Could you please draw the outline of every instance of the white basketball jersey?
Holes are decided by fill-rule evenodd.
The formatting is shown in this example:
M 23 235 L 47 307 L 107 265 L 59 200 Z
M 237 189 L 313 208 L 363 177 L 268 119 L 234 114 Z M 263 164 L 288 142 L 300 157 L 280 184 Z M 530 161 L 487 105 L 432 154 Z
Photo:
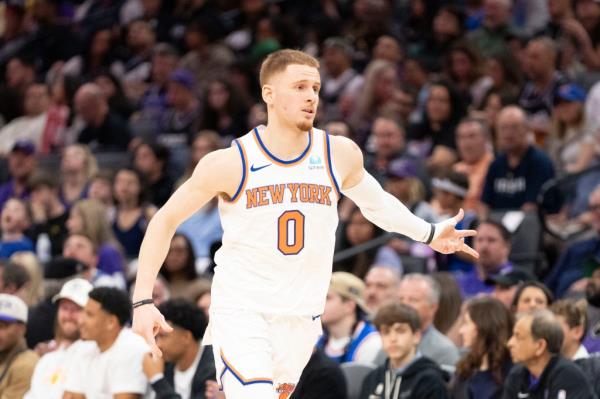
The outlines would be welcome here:
M 264 126 L 260 126 L 234 142 L 233 146 L 239 150 L 243 165 L 242 180 L 235 195 L 230 199 L 219 198 L 219 209 L 224 233 L 221 247 L 215 255 L 216 266 L 212 288 L 212 307 L 246 309 L 268 314 L 305 315 L 318 315 L 323 312 L 327 290 L 330 282 L 336 230 L 338 222 L 337 203 L 339 196 L 339 180 L 333 167 L 328 135 L 323 131 L 315 129 L 308 133 L 309 139 L 307 147 L 297 159 L 286 161 L 276 158 L 263 143 L 261 136 Z

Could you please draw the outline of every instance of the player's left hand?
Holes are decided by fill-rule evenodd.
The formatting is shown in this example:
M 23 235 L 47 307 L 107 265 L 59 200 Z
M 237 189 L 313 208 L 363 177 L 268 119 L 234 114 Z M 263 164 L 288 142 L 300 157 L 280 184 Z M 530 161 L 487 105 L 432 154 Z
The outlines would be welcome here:
M 462 251 L 475 258 L 479 258 L 479 253 L 464 243 L 464 238 L 476 235 L 478 233 L 474 230 L 456 230 L 456 224 L 461 221 L 464 215 L 464 211 L 460 209 L 459 213 L 455 216 L 443 222 L 436 224 L 436 228 L 440 228 L 443 230 L 430 242 L 430 247 L 441 253 L 446 254 Z

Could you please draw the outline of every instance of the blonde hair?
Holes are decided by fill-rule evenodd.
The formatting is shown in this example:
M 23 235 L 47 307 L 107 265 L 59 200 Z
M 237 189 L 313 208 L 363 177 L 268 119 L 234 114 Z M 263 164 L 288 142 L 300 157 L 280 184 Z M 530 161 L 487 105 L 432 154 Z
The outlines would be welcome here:
M 76 202 L 73 206 L 73 211 L 78 212 L 82 220 L 82 231 L 78 232 L 90 238 L 95 247 L 98 248 L 107 243 L 117 243 L 112 229 L 107 216 L 107 210 L 105 206 L 97 200 L 93 199 L 84 199 Z
M 79 150 L 83 152 L 84 156 L 84 167 L 85 175 L 88 181 L 94 177 L 98 172 L 98 164 L 95 156 L 92 152 L 89 146 L 82 144 L 71 144 L 65 148 L 65 150 L 69 148 L 74 148 Z
M 284 49 L 272 53 L 267 56 L 261 65 L 259 78 L 261 87 L 265 85 L 270 78 L 275 74 L 285 71 L 288 65 L 296 64 L 299 65 L 305 65 L 319 69 L 319 61 L 315 58 L 308 54 L 298 50 Z
M 395 70 L 396 68 L 392 62 L 385 60 L 378 59 L 370 62 L 367 67 L 364 74 L 364 84 L 361 92 L 362 94 L 356 107 L 355 112 L 351 119 L 351 124 L 356 128 L 364 118 L 375 118 L 376 116 L 378 104 L 375 95 L 375 87 L 378 80 L 384 72 L 390 69 Z
M 29 283 L 25 285 L 23 299 L 28 306 L 33 306 L 39 303 L 44 297 L 44 288 L 42 267 L 34 253 L 30 252 L 19 251 L 15 253 L 10 257 L 10 261 L 24 268 L 30 277 Z

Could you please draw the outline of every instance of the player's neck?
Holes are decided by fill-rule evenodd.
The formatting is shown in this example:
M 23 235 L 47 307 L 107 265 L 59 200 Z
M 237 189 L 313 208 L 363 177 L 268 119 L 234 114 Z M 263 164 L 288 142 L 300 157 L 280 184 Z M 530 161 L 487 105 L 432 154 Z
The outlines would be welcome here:
M 297 158 L 306 148 L 308 144 L 308 136 L 307 131 L 303 131 L 295 127 L 291 127 L 274 121 L 268 123 L 267 127 L 260 133 L 261 139 L 270 152 L 280 159 L 288 160 Z

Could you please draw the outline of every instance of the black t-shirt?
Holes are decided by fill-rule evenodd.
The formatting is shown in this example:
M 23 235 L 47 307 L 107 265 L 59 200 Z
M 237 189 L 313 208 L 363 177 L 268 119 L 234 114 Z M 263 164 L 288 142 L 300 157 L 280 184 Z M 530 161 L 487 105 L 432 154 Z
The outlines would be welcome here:
M 87 126 L 82 130 L 77 142 L 87 144 L 95 151 L 126 151 L 130 140 L 130 131 L 128 125 L 121 117 L 116 114 L 109 112 L 107 116 L 101 125 L 97 127 Z
M 545 153 L 533 146 L 529 146 L 521 161 L 514 169 L 509 166 L 507 154 L 501 154 L 493 161 L 488 170 L 482 195 L 482 201 L 492 209 L 497 210 L 519 209 L 526 203 L 535 203 L 542 185 L 554 176 L 554 169 L 551 161 Z

